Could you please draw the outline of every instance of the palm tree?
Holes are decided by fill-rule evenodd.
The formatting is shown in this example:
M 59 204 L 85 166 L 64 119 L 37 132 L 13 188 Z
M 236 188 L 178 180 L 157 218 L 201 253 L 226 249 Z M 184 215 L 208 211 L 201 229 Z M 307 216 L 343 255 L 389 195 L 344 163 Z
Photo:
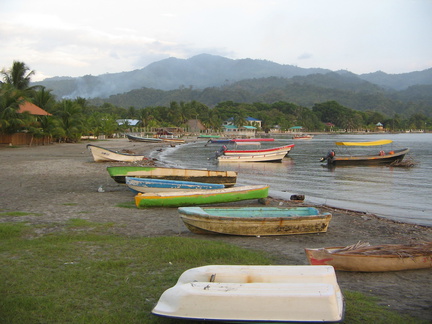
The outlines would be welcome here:
M 7 71 L 4 69 L 2 69 L 1 74 L 3 74 L 3 79 L 6 84 L 10 84 L 16 89 L 24 91 L 29 89 L 30 82 L 31 76 L 35 74 L 35 72 L 27 67 L 24 62 L 14 61 L 11 69 Z

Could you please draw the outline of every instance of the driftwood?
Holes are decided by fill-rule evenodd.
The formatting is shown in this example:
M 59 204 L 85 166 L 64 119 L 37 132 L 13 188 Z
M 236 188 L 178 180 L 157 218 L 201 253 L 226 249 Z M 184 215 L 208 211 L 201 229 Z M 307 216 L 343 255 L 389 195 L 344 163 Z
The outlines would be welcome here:
M 388 244 L 372 246 L 369 243 L 360 241 L 357 243 L 338 250 L 332 251 L 332 253 L 345 254 L 351 254 L 374 255 L 393 255 L 409 257 L 420 256 L 420 255 L 427 256 L 432 256 L 432 242 L 421 243 L 413 244 Z

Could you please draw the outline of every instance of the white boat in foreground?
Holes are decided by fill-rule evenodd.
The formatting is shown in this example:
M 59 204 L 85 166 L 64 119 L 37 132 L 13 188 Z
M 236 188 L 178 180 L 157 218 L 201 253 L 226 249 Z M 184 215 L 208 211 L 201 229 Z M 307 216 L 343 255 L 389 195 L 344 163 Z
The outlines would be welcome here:
M 251 322 L 337 322 L 343 320 L 344 308 L 343 296 L 339 287 L 333 267 L 329 266 L 252 266 L 210 265 L 187 270 L 180 276 L 175 286 L 165 291 L 152 311 L 156 315 L 180 319 Z

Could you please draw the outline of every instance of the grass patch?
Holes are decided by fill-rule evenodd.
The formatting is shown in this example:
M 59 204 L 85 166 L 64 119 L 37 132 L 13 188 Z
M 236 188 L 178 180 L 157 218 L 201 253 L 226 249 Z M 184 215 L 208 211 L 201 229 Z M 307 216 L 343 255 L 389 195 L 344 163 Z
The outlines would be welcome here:
M 79 204 L 75 203 L 65 203 L 61 205 L 68 206 L 76 206 Z
M 190 268 L 212 264 L 273 264 L 272 260 L 263 253 L 245 249 L 224 243 L 192 238 L 172 237 L 133 238 L 110 234 L 108 228 L 113 224 L 99 224 L 80 219 L 70 219 L 62 231 L 29 239 L 31 232 L 40 231 L 40 226 L 34 227 L 27 224 L 0 223 L 0 297 L 0 311 L 2 322 L 9 323 L 174 323 L 178 321 L 157 317 L 150 313 L 163 291 L 174 285 L 182 272 Z M 346 292 L 347 311 L 345 323 L 390 323 L 382 320 L 391 318 L 391 323 L 414 323 L 411 319 L 399 316 L 376 304 L 376 300 L 354 292 Z
M 39 216 L 43 214 L 38 213 L 22 212 L 16 211 L 14 212 L 0 212 L 0 216 L 9 216 L 16 217 L 25 216 L 34 215 Z

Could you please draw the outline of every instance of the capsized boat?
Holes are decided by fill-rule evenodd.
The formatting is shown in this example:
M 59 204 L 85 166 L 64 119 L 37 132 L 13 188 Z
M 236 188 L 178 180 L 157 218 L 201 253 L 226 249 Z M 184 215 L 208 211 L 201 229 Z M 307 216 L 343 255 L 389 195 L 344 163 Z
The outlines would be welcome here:
M 200 169 L 192 169 L 172 168 L 156 167 L 134 166 L 111 166 L 113 167 L 106 167 L 109 174 L 117 183 L 126 183 L 126 176 L 143 178 L 162 179 L 168 180 L 187 181 L 222 184 L 226 187 L 234 186 L 237 179 L 237 172 L 233 171 L 223 171 Z
M 220 189 L 224 188 L 224 184 L 217 184 L 197 182 L 185 181 L 170 180 L 162 179 L 140 178 L 134 177 L 126 177 L 126 184 L 132 192 L 136 194 L 140 192 L 142 193 L 149 192 L 166 192 L 194 190 L 200 189 L 205 190 Z
M 222 203 L 254 199 L 267 198 L 269 186 L 263 185 L 250 185 L 248 186 L 240 186 L 221 189 L 203 190 L 192 190 L 176 192 L 144 193 L 138 193 L 135 197 L 135 203 L 138 208 L 155 207 L 176 207 L 198 205 L 217 203 Z
M 256 154 L 226 155 L 221 155 L 217 157 L 217 161 L 222 163 L 233 162 L 281 162 L 284 157 L 286 156 L 287 152 L 285 151 L 275 151 L 277 152 L 261 153 Z
M 93 158 L 95 162 L 134 162 L 146 160 L 148 159 L 143 155 L 124 153 L 105 148 L 91 144 L 87 144 L 87 148 L 91 151 Z
M 408 147 L 403 149 L 395 150 L 386 150 L 388 151 L 380 150 L 374 154 L 364 155 L 355 155 L 349 154 L 339 155 L 333 150 L 328 153 L 327 156 L 321 159 L 322 162 L 326 161 L 328 165 L 335 166 L 360 165 L 381 165 L 394 163 L 401 162 L 409 151 Z M 347 147 L 357 147 L 362 146 L 366 147 L 375 146 L 380 146 L 392 143 L 392 140 L 377 140 L 379 141 L 359 142 L 336 142 L 336 146 Z
M 221 234 L 251 236 L 282 235 L 314 233 L 326 232 L 332 216 L 330 213 L 320 213 L 319 210 L 313 207 L 178 207 L 180 217 L 188 229 L 192 232 L 198 234 Z
M 344 247 L 333 247 L 310 249 L 306 247 L 305 251 L 308 259 L 311 265 L 331 265 L 337 270 L 367 272 L 373 272 L 396 271 L 417 269 L 432 268 L 432 242 L 412 244 L 388 244 L 372 246 L 368 243 L 359 242 L 359 243 Z
M 344 314 L 344 300 L 333 267 L 329 266 L 279 266 L 255 265 L 251 266 L 243 265 L 209 265 L 201 267 L 189 269 L 182 274 L 175 285 L 163 292 L 152 312 L 155 315 L 177 319 L 222 321 L 227 322 L 264 322 L 269 323 L 304 322 L 338 322 L 343 320 Z

